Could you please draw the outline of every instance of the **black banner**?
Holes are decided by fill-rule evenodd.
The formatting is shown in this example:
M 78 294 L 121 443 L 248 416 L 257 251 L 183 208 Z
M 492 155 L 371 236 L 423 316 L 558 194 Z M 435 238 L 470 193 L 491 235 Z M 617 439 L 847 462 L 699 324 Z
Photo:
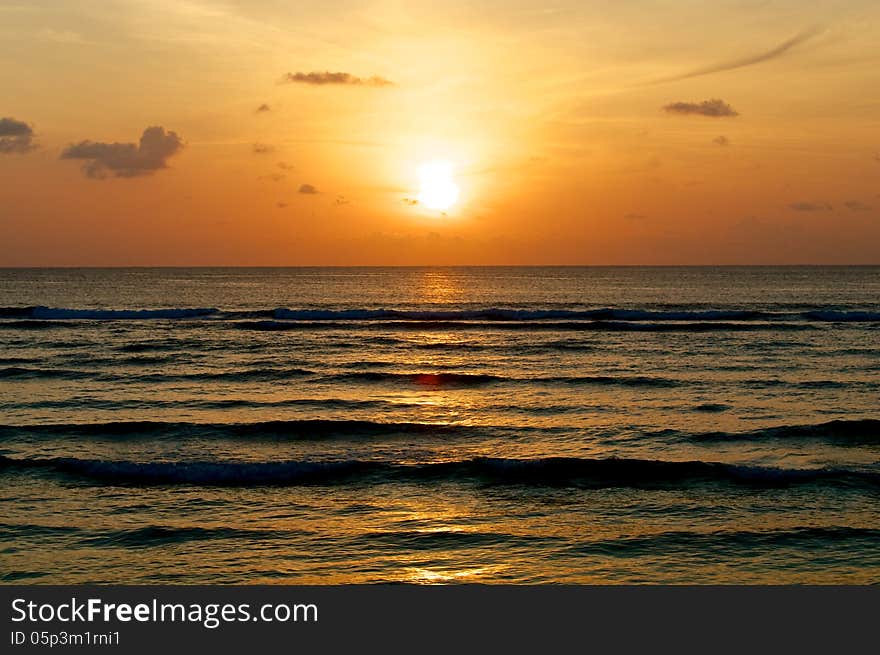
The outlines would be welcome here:
M 470 652 L 636 652 L 666 648 L 697 652 L 740 649 L 744 652 L 848 652 L 876 647 L 876 618 L 880 589 L 869 587 L 669 587 L 467 586 L 428 587 L 402 586 L 291 586 L 217 587 L 205 586 L 0 586 L 5 628 L 2 653 L 75 650 L 129 653 L 240 653 L 245 649 L 261 652 L 410 652 L 443 650 Z

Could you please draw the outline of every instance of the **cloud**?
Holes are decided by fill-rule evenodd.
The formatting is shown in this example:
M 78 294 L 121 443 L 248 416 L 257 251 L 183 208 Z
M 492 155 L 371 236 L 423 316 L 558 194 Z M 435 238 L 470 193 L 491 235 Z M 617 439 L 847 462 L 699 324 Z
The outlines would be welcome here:
M 850 200 L 845 202 L 844 201 L 844 206 L 848 209 L 852 211 L 871 211 L 872 207 L 861 202 L 857 200 Z
M 417 199 L 409 198 L 404 198 L 400 201 L 407 205 L 411 206 L 415 206 L 419 204 L 419 202 Z
M 282 161 L 283 162 L 278 162 L 277 167 L 283 170 L 290 170 L 294 168 L 294 165 L 288 164 Z
M 23 121 L 19 121 L 10 117 L 0 118 L 0 154 L 23 154 L 37 147 L 33 142 L 34 133 L 32 127 Z
M 698 115 L 710 117 L 734 117 L 740 115 L 731 106 L 720 99 L 712 99 L 699 102 L 678 102 L 672 103 L 663 107 L 666 112 L 683 115 Z
M 350 204 L 350 201 L 345 197 L 346 196 L 338 195 L 335 200 L 335 204 L 338 205 L 346 205 Z
M 82 170 L 89 177 L 99 179 L 104 178 L 111 174 L 117 177 L 133 177 L 151 174 L 156 171 L 167 167 L 166 160 L 184 148 L 184 143 L 174 131 L 166 131 L 162 126 L 153 126 L 145 129 L 138 144 L 132 143 L 105 143 L 86 140 L 79 143 L 70 145 L 62 151 L 60 158 L 86 160 Z
M 259 143 L 254 143 L 252 146 L 252 152 L 255 154 L 268 154 L 274 152 L 275 148 L 271 145 Z
M 676 81 L 750 66 L 772 60 L 781 56 L 793 48 L 804 43 L 814 37 L 822 30 L 818 27 L 813 27 L 803 31 L 773 48 L 755 55 L 748 56 L 707 66 L 685 73 L 656 80 L 654 83 Z
M 281 82 L 292 83 L 300 83 L 319 86 L 324 85 L 340 85 L 361 86 L 380 87 L 393 86 L 394 83 L 384 78 L 378 76 L 374 76 L 367 78 L 362 78 L 343 72 L 320 72 L 315 71 L 307 73 L 299 72 L 293 73 L 287 72 Z
M 261 113 L 270 112 L 271 108 L 269 104 L 263 103 L 256 108 L 256 113 Z
M 308 184 L 303 184 L 298 188 L 298 193 L 311 195 L 319 193 L 315 186 Z
M 830 211 L 833 209 L 832 205 L 825 203 L 821 203 L 805 201 L 800 201 L 789 204 L 789 208 L 796 211 L 807 212 Z
M 285 178 L 285 174 L 275 173 L 259 176 L 258 180 L 259 179 L 263 179 L 270 180 L 274 182 L 279 182 Z
M 730 143 L 729 139 L 725 136 L 721 135 L 712 140 L 716 145 L 724 147 L 729 145 Z
M 276 205 L 277 208 L 282 209 L 287 207 L 288 205 L 288 203 L 284 202 L 277 202 Z

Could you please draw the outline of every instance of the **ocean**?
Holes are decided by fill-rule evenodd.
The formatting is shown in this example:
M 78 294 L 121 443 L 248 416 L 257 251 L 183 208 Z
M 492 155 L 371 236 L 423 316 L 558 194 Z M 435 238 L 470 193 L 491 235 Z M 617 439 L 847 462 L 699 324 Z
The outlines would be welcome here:
M 498 268 L 322 268 L 4 269 L 0 274 L 0 576 L 7 583 L 747 583 L 876 583 L 880 578 L 880 267 Z

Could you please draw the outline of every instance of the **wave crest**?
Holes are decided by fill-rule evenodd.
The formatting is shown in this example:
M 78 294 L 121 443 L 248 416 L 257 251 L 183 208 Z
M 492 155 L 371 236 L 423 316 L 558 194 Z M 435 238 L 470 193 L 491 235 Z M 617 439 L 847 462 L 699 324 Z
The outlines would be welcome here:
M 0 469 L 38 470 L 84 478 L 111 485 L 179 485 L 240 486 L 318 484 L 326 485 L 369 480 L 377 482 L 446 480 L 492 484 L 510 484 L 544 486 L 571 486 L 584 488 L 693 486 L 699 484 L 733 484 L 760 487 L 779 487 L 818 483 L 867 487 L 880 487 L 880 474 L 846 469 L 789 469 L 729 464 L 715 462 L 626 459 L 591 459 L 568 457 L 529 459 L 476 458 L 467 460 L 421 464 L 403 464 L 371 460 L 251 462 L 147 462 L 88 460 L 69 457 L 16 459 L 0 455 Z

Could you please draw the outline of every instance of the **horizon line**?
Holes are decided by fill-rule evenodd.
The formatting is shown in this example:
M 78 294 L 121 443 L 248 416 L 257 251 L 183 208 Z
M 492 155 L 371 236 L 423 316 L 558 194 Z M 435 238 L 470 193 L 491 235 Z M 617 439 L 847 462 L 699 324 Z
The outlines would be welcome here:
M 137 269 L 297 269 L 323 269 L 386 268 L 409 269 L 432 268 L 863 268 L 880 267 L 880 262 L 872 263 L 761 263 L 739 264 L 734 263 L 714 264 L 277 264 L 261 265 L 239 264 L 212 264 L 108 265 L 26 265 L 14 266 L 0 265 L 0 270 L 62 270 L 83 269 L 106 270 Z

